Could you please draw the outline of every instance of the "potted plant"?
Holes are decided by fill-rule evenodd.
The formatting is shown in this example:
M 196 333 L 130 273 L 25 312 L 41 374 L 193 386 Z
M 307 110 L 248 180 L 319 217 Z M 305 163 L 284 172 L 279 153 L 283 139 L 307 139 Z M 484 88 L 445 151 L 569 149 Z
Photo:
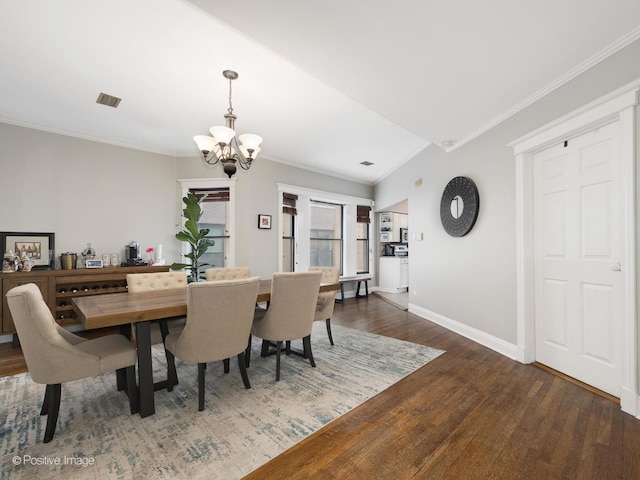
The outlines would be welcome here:
M 207 249 L 215 244 L 214 240 L 206 238 L 209 233 L 210 229 L 198 229 L 198 223 L 203 213 L 200 203 L 206 196 L 199 199 L 192 193 L 188 193 L 188 195 L 182 199 L 185 206 L 182 213 L 185 219 L 184 225 L 179 226 L 180 230 L 175 236 L 178 240 L 188 243 L 190 247 L 188 253 L 182 255 L 191 261 L 188 263 L 173 263 L 170 268 L 173 270 L 178 270 L 185 269 L 189 271 L 188 278 L 189 282 L 200 280 L 200 268 L 210 264 L 204 263 L 200 263 L 200 259 Z

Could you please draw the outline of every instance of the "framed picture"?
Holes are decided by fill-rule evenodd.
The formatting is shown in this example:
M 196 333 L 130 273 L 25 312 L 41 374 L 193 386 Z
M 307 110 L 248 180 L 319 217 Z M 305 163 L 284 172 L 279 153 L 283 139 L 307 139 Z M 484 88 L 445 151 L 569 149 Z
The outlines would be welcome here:
M 258 217 L 258 228 L 261 229 L 271 229 L 271 215 L 266 215 L 260 214 Z
M 33 269 L 46 269 L 52 267 L 54 263 L 55 233 L 10 232 L 0 232 L 0 247 L 4 254 L 7 250 L 11 250 L 17 255 L 21 257 L 25 254 L 31 258 L 33 262 Z
M 387 213 L 382 213 L 380 216 L 380 222 L 383 223 L 388 223 L 392 221 L 392 217 L 391 214 Z

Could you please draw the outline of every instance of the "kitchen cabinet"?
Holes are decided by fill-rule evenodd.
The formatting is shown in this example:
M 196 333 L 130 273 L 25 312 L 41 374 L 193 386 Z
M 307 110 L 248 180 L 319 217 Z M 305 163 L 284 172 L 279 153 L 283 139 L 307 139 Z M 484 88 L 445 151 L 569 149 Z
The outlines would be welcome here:
M 408 216 L 409 215 L 391 212 L 381 212 L 379 218 L 380 238 L 380 242 L 401 242 L 400 233 L 400 229 L 408 228 Z
M 130 267 L 110 267 L 91 269 L 84 268 L 63 270 L 36 270 L 29 272 L 17 272 L 0 274 L 0 281 L 2 285 L 2 307 L 0 311 L 0 323 L 2 327 L 2 334 L 15 333 L 15 328 L 6 299 L 6 294 L 11 288 L 28 283 L 33 283 L 38 286 L 57 323 L 64 326 L 78 323 L 73 310 L 71 299 L 78 296 L 123 292 L 127 292 L 126 277 L 127 273 L 141 273 L 164 272 L 169 270 L 169 266 L 134 266 Z
M 379 290 L 390 293 L 400 293 L 408 290 L 408 257 L 380 257 L 379 280 Z

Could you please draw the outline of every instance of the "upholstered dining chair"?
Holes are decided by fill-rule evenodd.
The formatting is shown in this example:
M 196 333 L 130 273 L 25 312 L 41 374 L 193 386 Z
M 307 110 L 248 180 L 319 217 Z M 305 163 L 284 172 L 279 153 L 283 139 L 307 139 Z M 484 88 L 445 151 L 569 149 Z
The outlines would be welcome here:
M 250 271 L 248 267 L 218 267 L 216 268 L 210 268 L 205 270 L 205 279 L 208 281 L 233 280 L 233 279 L 248 278 L 250 277 Z
M 33 382 L 47 385 L 40 415 L 48 415 L 43 443 L 51 442 L 55 432 L 60 406 L 62 383 L 97 376 L 106 372 L 125 369 L 131 414 L 138 412 L 138 398 L 135 378 L 136 350 L 125 336 L 118 334 L 104 336 L 88 340 L 70 333 L 57 324 L 38 287 L 32 283 L 13 287 L 6 295 L 8 304 L 22 348 L 27 367 Z
M 174 289 L 186 289 L 188 284 L 186 271 L 170 271 L 165 272 L 126 274 L 127 288 L 128 293 L 159 291 Z M 156 321 L 150 323 L 150 345 L 164 343 L 166 338 L 169 333 L 180 333 L 184 327 L 186 319 L 183 317 L 168 319 L 163 319 Z M 131 325 L 132 338 L 136 340 L 136 329 L 135 324 Z M 167 351 L 165 347 L 165 355 L 168 361 Z M 174 383 L 178 383 L 177 376 Z
M 256 309 L 251 334 L 263 339 L 261 354 L 263 357 L 276 353 L 276 381 L 280 380 L 280 363 L 282 343 L 298 339 L 303 339 L 304 357 L 309 359 L 311 366 L 315 368 L 315 363 L 312 353 L 310 338 L 321 280 L 321 271 L 307 272 L 274 273 L 272 280 L 269 309 Z M 246 358 L 249 364 L 251 343 L 248 343 Z M 271 344 L 275 344 L 275 350 L 270 349 Z
M 188 283 L 186 271 L 171 271 L 169 272 L 143 273 L 126 274 L 127 291 L 131 293 L 141 292 L 158 291 L 172 289 L 186 289 Z M 151 344 L 164 343 L 164 338 L 170 333 L 179 333 L 185 325 L 185 318 L 183 318 L 172 319 L 168 321 L 163 319 L 156 322 L 151 323 L 150 328 Z M 135 326 L 132 324 L 132 332 L 135 332 Z M 135 333 L 133 335 L 135 339 Z
M 333 314 L 335 303 L 335 297 L 337 293 L 337 289 L 333 291 L 321 292 L 318 295 L 314 319 L 314 321 L 325 321 L 328 337 L 331 345 L 335 345 L 333 340 L 330 321 Z M 321 283 L 339 283 L 340 268 L 336 267 L 319 267 L 311 266 L 308 271 L 318 271 L 322 272 Z
M 205 270 L 205 281 L 216 281 L 240 279 L 250 277 L 250 269 L 247 267 L 214 267 Z M 223 363 L 224 372 L 229 374 L 230 364 L 230 359 L 226 358 Z
M 169 334 L 166 338 L 165 345 L 168 361 L 168 390 L 172 391 L 176 381 L 175 356 L 185 361 L 198 364 L 199 411 L 204 410 L 205 367 L 207 363 L 226 359 L 237 355 L 240 371 L 245 388 L 251 387 L 246 370 L 245 352 L 251 329 L 260 277 L 210 282 L 189 283 L 187 298 L 187 322 L 181 334 Z

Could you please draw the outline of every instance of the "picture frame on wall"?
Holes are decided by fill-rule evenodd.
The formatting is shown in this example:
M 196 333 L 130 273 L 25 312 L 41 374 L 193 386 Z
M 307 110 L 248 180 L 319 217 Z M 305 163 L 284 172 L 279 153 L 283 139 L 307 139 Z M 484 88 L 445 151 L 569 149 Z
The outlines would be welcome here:
M 47 269 L 52 267 L 54 263 L 55 233 L 25 232 L 0 232 L 0 247 L 4 253 L 11 249 L 17 256 L 21 257 L 26 253 L 31 259 L 33 263 L 32 269 Z
M 259 214 L 258 219 L 258 228 L 261 229 L 271 229 L 271 215 L 267 215 Z

